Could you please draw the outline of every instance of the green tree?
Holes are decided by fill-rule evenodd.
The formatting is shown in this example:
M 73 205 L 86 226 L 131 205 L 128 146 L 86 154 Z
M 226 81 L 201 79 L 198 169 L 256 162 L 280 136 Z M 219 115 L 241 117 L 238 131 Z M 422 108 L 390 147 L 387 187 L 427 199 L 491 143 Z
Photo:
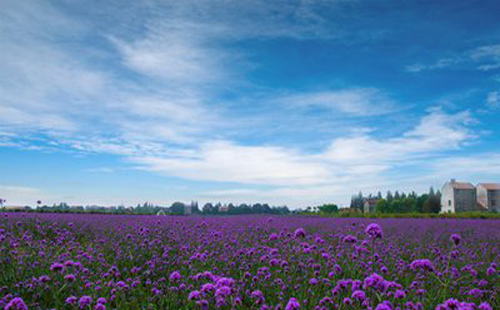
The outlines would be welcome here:
M 339 211 L 339 209 L 337 205 L 333 204 L 325 204 L 323 205 L 318 207 L 318 210 L 322 213 L 327 213 L 329 214 L 334 213 L 338 213 Z
M 377 202 L 376 207 L 376 211 L 379 213 L 388 213 L 389 211 L 389 202 L 385 199 L 381 199 Z

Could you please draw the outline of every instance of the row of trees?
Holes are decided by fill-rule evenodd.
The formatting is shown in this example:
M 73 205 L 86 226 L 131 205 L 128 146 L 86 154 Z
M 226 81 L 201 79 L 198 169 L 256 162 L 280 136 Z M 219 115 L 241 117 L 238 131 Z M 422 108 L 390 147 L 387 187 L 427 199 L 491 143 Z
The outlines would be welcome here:
M 377 199 L 376 212 L 383 213 L 439 213 L 441 210 L 441 194 L 439 190 L 436 192 L 432 186 L 428 193 L 420 194 L 420 195 L 414 192 L 407 194 L 403 192 L 401 194 L 397 191 L 393 194 L 389 190 L 384 198 L 379 191 L 376 196 L 371 194 L 366 198 L 361 192 L 357 195 L 353 196 L 351 200 L 351 208 L 355 208 L 363 211 L 364 202 L 368 199 Z
M 287 206 L 271 206 L 267 204 L 255 203 L 257 204 L 243 204 L 237 205 L 230 203 L 224 205 L 220 203 L 206 203 L 200 208 L 197 202 L 194 201 L 189 204 L 185 204 L 181 202 L 175 202 L 169 207 L 155 205 L 147 202 L 143 204 L 139 204 L 135 207 L 117 206 L 108 207 L 100 206 L 71 206 L 64 202 L 50 206 L 46 205 L 41 205 L 41 202 L 37 202 L 38 207 L 34 209 L 27 207 L 12 209 L 8 210 L 15 211 L 57 212 L 71 213 L 102 213 L 125 214 L 156 214 L 161 211 L 166 214 L 185 214 L 186 207 L 190 210 L 192 214 L 213 214 L 211 215 L 224 214 L 234 215 L 243 214 L 266 214 L 283 215 L 292 213 Z

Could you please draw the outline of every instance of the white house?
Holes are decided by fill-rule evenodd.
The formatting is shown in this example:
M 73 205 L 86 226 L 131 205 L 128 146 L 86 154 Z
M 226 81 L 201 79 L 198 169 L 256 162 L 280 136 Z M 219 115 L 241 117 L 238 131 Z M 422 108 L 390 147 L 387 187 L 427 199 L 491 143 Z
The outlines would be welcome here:
M 363 207 L 363 212 L 366 213 L 372 213 L 376 212 L 376 206 L 379 201 L 379 199 L 375 198 L 368 198 L 364 200 Z
M 493 211 L 500 212 L 500 183 L 481 183 L 477 185 L 476 189 L 478 202 L 482 208 Z
M 442 207 L 441 212 L 445 213 L 450 212 L 452 213 L 459 212 L 475 211 L 478 210 L 477 204 L 477 200 L 476 187 L 468 182 L 458 182 L 454 179 L 449 180 L 451 181 L 445 183 L 441 191 L 441 201 Z

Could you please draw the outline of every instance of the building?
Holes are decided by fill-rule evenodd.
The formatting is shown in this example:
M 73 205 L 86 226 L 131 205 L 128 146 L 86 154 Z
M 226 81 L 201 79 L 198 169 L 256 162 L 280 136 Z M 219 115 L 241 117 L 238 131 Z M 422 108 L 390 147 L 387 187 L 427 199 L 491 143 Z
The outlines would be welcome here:
M 184 204 L 184 215 L 190 215 L 192 214 L 192 210 L 193 208 L 192 204 Z
M 376 212 L 376 206 L 379 201 L 379 199 L 375 198 L 368 198 L 364 200 L 363 207 L 363 212 L 366 213 L 372 213 Z
M 441 191 L 441 206 L 442 204 L 441 212 L 445 213 L 466 212 L 475 211 L 479 210 L 477 204 L 477 200 L 476 187 L 468 182 L 458 182 L 454 179 L 449 180 L 451 181 L 445 183 Z
M 500 212 L 500 183 L 481 183 L 477 185 L 476 189 L 478 204 L 483 208 L 490 211 Z

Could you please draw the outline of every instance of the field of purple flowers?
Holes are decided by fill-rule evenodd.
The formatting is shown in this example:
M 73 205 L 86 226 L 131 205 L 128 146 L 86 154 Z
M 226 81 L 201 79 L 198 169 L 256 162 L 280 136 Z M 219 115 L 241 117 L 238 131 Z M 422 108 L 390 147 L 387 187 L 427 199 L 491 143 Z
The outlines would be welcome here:
M 127 216 L 52 214 L 11 214 L 0 214 L 0 309 L 287 309 L 402 309 L 500 309 L 500 221 L 490 220 L 412 219 L 343 219 L 308 217 L 267 217 L 263 216 L 209 217 Z

